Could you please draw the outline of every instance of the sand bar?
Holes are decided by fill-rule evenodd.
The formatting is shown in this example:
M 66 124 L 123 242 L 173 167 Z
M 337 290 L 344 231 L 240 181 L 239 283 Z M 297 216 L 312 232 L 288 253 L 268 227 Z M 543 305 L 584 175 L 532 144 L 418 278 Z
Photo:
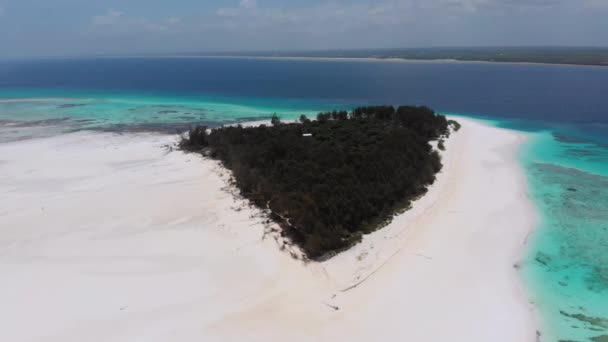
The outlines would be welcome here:
M 323 263 L 307 263 L 291 258 L 265 224 L 260 212 L 247 206 L 227 184 L 229 174 L 215 162 L 168 149 L 177 137 L 154 134 L 118 134 L 85 132 L 0 144 L 0 299 L 1 341 L 262 341 L 275 340 L 306 341 L 372 341 L 377 340 L 442 341 L 534 341 L 536 332 L 535 314 L 522 289 L 516 267 L 526 239 L 535 222 L 535 213 L 527 197 L 525 178 L 516 161 L 516 151 L 525 136 L 460 118 L 463 128 L 448 141 L 444 161 L 445 167 L 433 188 L 406 213 L 396 218 L 389 226 L 366 237 L 360 245 Z

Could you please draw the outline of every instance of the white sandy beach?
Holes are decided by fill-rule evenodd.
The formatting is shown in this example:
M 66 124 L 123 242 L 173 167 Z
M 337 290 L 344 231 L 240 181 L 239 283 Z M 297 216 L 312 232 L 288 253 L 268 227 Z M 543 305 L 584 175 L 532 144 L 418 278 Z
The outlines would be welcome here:
M 215 162 L 162 147 L 175 142 L 177 137 L 152 134 L 122 135 L 86 132 L 0 144 L 0 275 L 0 341 L 55 341 L 60 342 L 127 341 L 402 341 L 533 342 L 536 338 L 535 312 L 528 301 L 515 267 L 536 218 L 528 199 L 524 175 L 516 160 L 516 150 L 526 137 L 522 135 L 458 117 L 464 127 L 447 142 L 443 171 L 427 195 L 387 227 L 365 237 L 363 243 L 323 263 L 307 263 L 292 259 L 263 224 L 264 216 L 234 195 L 234 189 L 227 185 L 228 173 Z
M 105 58 L 160 58 L 187 59 L 239 59 L 262 60 L 287 61 L 323 61 L 346 62 L 377 63 L 394 63 L 417 64 L 482 64 L 529 65 L 571 67 L 602 68 L 608 65 L 608 60 L 600 65 L 595 65 L 540 62 L 514 62 L 475 60 L 466 60 L 449 58 L 431 59 L 421 59 L 393 57 L 320 57 L 307 56 L 305 57 L 291 56 L 265 56 L 227 55 L 169 55 L 158 56 L 142 56 L 138 55 L 126 56 L 113 56 Z

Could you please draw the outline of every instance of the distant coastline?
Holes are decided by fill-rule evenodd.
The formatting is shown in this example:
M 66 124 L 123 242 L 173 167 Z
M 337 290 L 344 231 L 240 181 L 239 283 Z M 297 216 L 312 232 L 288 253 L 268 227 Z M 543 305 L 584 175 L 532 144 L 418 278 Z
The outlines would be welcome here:
M 245 51 L 163 54 L 155 54 L 131 56 L 115 56 L 113 57 L 192 58 L 246 58 L 296 60 L 328 60 L 361 61 L 421 62 L 450 63 L 454 62 L 469 63 L 493 63 L 526 64 L 570 65 L 587 66 L 608 66 L 608 48 L 602 47 L 473 47 L 447 48 L 406 48 L 384 49 L 360 49 L 338 50 L 296 51 Z
M 608 61 L 604 64 L 581 64 L 573 63 L 529 62 L 525 61 L 517 62 L 510 62 L 483 60 L 436 59 L 415 59 L 391 57 L 387 58 L 375 57 L 318 57 L 296 56 L 259 56 L 251 55 L 249 56 L 243 55 L 181 55 L 165 55 L 143 56 L 139 55 L 125 56 L 108 56 L 105 58 L 169 58 L 200 59 L 238 59 L 292 61 L 334 61 L 351 62 L 380 63 L 384 62 L 395 63 L 417 63 L 440 64 L 493 64 L 516 65 L 565 66 L 563 67 L 599 67 L 601 68 L 608 67 Z
M 554 65 L 569 66 L 608 66 L 608 47 L 473 47 L 447 48 L 407 48 L 383 49 L 310 50 L 284 51 L 214 51 L 162 53 L 86 55 L 77 56 L 61 55 L 38 57 L 32 59 L 70 60 L 74 59 L 151 58 L 216 58 L 290 60 L 347 61 L 424 63 L 481 63 L 504 64 Z

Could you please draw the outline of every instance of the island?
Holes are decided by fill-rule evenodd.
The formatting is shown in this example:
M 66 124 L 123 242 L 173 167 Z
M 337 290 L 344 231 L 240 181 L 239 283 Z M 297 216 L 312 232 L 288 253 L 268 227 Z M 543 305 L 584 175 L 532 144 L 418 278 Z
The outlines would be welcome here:
M 367 49 L 342 49 L 302 51 L 261 51 L 223 52 L 196 54 L 191 55 L 218 56 L 275 58 L 309 58 L 350 59 L 406 60 L 433 61 L 493 62 L 500 63 L 527 63 L 608 66 L 608 47 L 536 46 L 497 46 L 495 47 L 467 47 L 389 48 Z
M 369 106 L 356 108 L 350 112 L 336 111 L 319 113 L 314 121 L 303 115 L 297 123 L 282 123 L 277 115 L 273 116 L 270 126 L 262 125 L 250 127 L 226 126 L 210 130 L 204 126 L 193 127 L 180 143 L 182 150 L 201 153 L 208 157 L 220 160 L 224 166 L 232 171 L 234 182 L 242 195 L 258 207 L 269 211 L 269 217 L 280 225 L 283 235 L 302 249 L 309 259 L 324 259 L 359 242 L 363 234 L 369 233 L 388 223 L 394 215 L 409 207 L 412 201 L 424 194 L 442 167 L 439 150 L 445 148 L 443 142 L 460 125 L 426 107 L 402 106 Z M 431 142 L 435 142 L 436 148 L 431 147 Z
M 400 124 L 387 119 L 364 118 L 343 120 L 343 111 L 319 116 L 316 121 L 293 124 L 278 120 L 240 124 L 259 128 L 229 127 L 200 134 L 190 154 L 176 149 L 181 135 L 145 131 L 126 132 L 82 131 L 0 144 L 0 197 L 3 256 L 3 341 L 87 341 L 92 339 L 126 341 L 216 341 L 409 341 L 536 342 L 537 314 L 520 282 L 525 243 L 536 225 L 536 210 L 527 196 L 526 176 L 518 162 L 518 152 L 528 139 L 527 135 L 460 116 L 446 118 L 451 135 L 439 147 L 444 123 L 439 114 Z M 339 247 L 323 229 L 334 229 L 322 213 L 309 213 L 311 206 L 301 207 L 302 219 L 314 220 L 323 243 L 315 250 L 311 233 L 298 244 L 286 244 L 280 217 L 272 221 L 264 200 L 256 204 L 241 195 L 242 190 L 230 181 L 242 172 L 245 150 L 258 153 L 251 156 L 259 169 L 278 172 L 255 176 L 272 181 L 272 187 L 293 184 L 299 193 L 319 191 L 332 204 L 347 201 L 368 216 L 366 225 L 345 226 L 337 232 Z M 293 173 L 314 177 L 320 162 L 329 163 L 333 171 L 320 174 L 337 180 L 350 145 L 356 165 L 349 180 L 365 188 L 325 195 L 328 189 L 342 189 L 326 180 L 307 188 L 286 176 Z M 238 139 L 275 142 L 268 151 L 286 153 L 280 168 L 259 166 L 268 155 L 262 146 L 220 142 L 220 138 Z M 272 210 L 295 224 L 286 203 L 299 203 L 300 196 L 280 204 L 290 192 L 269 203 Z M 246 183 L 250 199 L 262 189 Z M 441 171 L 436 172 L 435 152 L 440 153 Z M 305 169 L 299 166 L 302 158 L 314 158 Z M 403 198 L 393 192 L 395 185 L 404 187 Z M 298 249 L 308 243 L 311 259 Z M 456 134 L 450 118 L 463 125 Z M 307 154 L 290 154 L 297 146 Z M 305 199 L 319 207 L 318 198 Z M 408 144 L 392 140 L 404 136 Z M 407 172 L 407 160 L 416 166 Z M 387 136 L 380 128 L 396 131 Z M 389 213 L 409 209 L 393 217 Z M 409 108 L 414 113 L 429 111 Z M 393 219 L 384 227 L 383 219 Z M 222 162 L 224 153 L 230 160 Z

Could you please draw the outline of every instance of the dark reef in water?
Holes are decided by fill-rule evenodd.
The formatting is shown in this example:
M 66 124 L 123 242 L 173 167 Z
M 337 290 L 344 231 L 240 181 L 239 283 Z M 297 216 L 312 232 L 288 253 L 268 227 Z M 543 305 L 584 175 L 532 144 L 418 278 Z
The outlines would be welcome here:
M 566 312 L 560 310 L 560 314 L 567 317 L 575 319 L 579 321 L 587 323 L 595 327 L 602 329 L 607 329 L 608 327 L 608 319 L 596 317 L 592 317 L 582 314 L 570 314 Z
M 537 252 L 534 260 L 548 272 L 567 275 L 573 270 L 580 269 L 579 274 L 585 274 L 581 278 L 587 290 L 596 293 L 607 293 L 608 289 L 608 255 L 605 250 L 608 245 L 608 228 L 605 224 L 608 220 L 608 212 L 605 205 L 608 201 L 608 178 L 574 169 L 548 163 L 536 163 L 531 165 L 530 170 L 546 187 L 561 190 L 545 193 L 543 199 L 550 217 L 553 229 L 553 236 L 560 242 L 559 247 L 553 251 Z M 567 286 L 570 282 L 564 279 L 563 281 Z
M 57 107 L 61 109 L 69 108 L 73 108 L 77 107 L 86 106 L 86 104 L 61 104 L 57 106 Z
M 456 130 L 459 125 L 425 107 L 401 107 L 383 106 L 357 108 L 351 112 L 341 111 L 319 113 L 315 122 L 302 115 L 300 123 L 282 124 L 277 116 L 272 118 L 272 126 L 247 127 L 231 126 L 210 130 L 200 126 L 192 129 L 180 145 L 183 150 L 198 152 L 222 161 L 232 172 L 237 186 L 243 195 L 260 208 L 269 210 L 271 218 L 281 225 L 284 235 L 289 237 L 305 251 L 309 258 L 324 258 L 349 247 L 361 239 L 362 234 L 371 232 L 389 221 L 397 211 L 407 208 L 411 201 L 424 194 L 442 167 L 439 154 L 433 150 L 429 142 L 449 135 L 451 125 Z
M 125 133 L 130 132 L 138 132 L 172 134 L 178 134 L 189 130 L 194 126 L 207 125 L 205 126 L 216 127 L 221 125 L 220 123 L 205 121 L 190 121 L 188 122 L 163 122 L 155 123 L 151 122 L 120 124 L 112 124 L 95 127 L 90 128 L 91 130 L 105 132 Z

